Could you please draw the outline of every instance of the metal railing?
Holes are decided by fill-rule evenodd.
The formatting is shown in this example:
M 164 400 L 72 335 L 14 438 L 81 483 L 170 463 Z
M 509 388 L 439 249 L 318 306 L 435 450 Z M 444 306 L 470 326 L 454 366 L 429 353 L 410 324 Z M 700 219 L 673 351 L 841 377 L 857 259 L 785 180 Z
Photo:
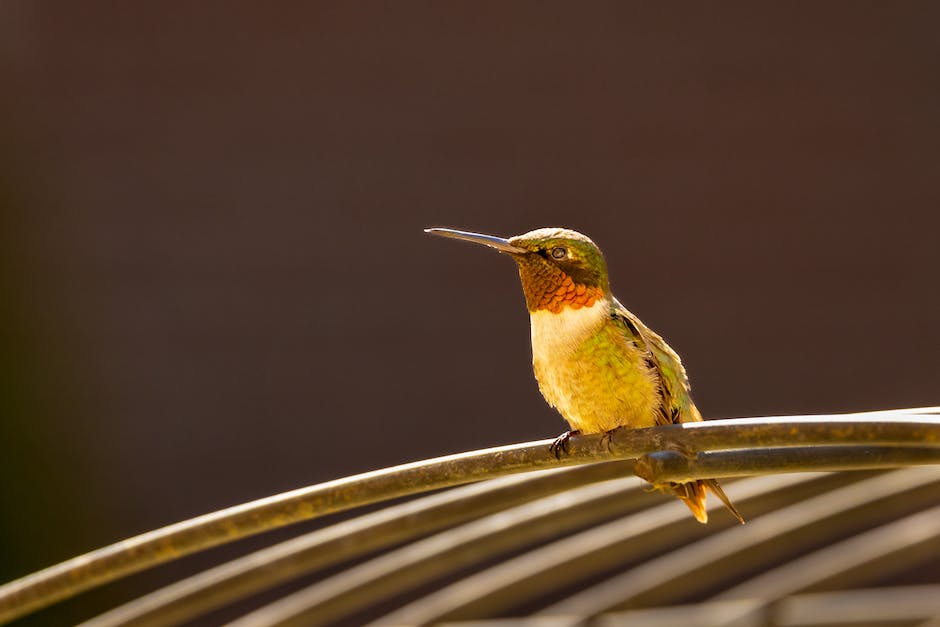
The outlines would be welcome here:
M 689 611 L 729 624 L 784 624 L 806 608 L 817 585 L 866 585 L 865 573 L 890 573 L 940 556 L 940 407 L 838 415 L 719 420 L 572 438 L 569 455 L 556 459 L 548 450 L 549 440 L 465 453 L 365 473 L 243 504 L 130 538 L 0 586 L 0 624 L 133 573 L 206 549 L 285 525 L 386 500 L 454 486 L 464 486 L 401 503 L 276 544 L 137 598 L 87 622 L 95 626 L 179 624 L 299 577 L 352 562 L 352 566 L 253 611 L 235 622 L 242 625 L 310 625 L 369 620 L 378 625 L 409 625 L 527 615 L 559 625 L 629 620 L 657 624 Z M 728 483 L 727 491 L 749 522 L 743 527 L 718 509 L 708 525 L 697 524 L 681 503 L 648 491 L 634 473 L 656 483 L 716 477 L 750 477 Z

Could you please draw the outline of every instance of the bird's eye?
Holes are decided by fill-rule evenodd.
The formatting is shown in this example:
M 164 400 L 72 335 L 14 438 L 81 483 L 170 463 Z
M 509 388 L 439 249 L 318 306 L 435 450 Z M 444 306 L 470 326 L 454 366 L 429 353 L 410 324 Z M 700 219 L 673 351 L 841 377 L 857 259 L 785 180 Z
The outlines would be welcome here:
M 566 257 L 568 253 L 567 249 L 561 246 L 557 246 L 552 248 L 550 252 L 551 256 L 555 259 L 562 259 Z

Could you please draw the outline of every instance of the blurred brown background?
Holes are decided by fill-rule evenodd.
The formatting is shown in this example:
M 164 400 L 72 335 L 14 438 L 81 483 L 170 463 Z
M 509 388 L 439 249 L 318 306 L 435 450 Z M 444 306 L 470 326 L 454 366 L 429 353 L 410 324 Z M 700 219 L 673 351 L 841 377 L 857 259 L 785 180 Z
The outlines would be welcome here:
M 0 580 L 10 579 L 89 549 L 193 515 L 330 478 L 441 454 L 556 435 L 565 425 L 541 400 L 531 373 L 527 319 L 513 264 L 493 252 L 425 237 L 425 226 L 450 226 L 507 235 L 546 225 L 570 226 L 591 235 L 607 253 L 615 293 L 678 349 L 690 370 L 697 402 L 708 417 L 860 410 L 938 404 L 940 140 L 940 7 L 930 2 L 681 5 L 625 3 L 321 3 L 276 5 L 6 2 L 0 3 L 0 288 Z M 132 579 L 21 623 L 69 622 L 248 547 L 250 542 Z

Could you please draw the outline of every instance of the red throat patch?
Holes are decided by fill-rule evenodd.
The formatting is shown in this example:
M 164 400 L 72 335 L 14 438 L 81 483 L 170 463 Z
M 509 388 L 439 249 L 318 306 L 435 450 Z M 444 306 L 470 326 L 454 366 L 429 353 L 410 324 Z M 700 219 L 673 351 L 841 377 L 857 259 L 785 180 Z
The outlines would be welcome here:
M 575 309 L 592 306 L 605 296 L 601 288 L 577 283 L 568 275 L 560 269 L 554 268 L 546 272 L 543 267 L 541 272 L 528 272 L 521 269 L 520 275 L 528 307 L 530 311 L 546 310 L 556 314 L 561 313 L 566 306 Z

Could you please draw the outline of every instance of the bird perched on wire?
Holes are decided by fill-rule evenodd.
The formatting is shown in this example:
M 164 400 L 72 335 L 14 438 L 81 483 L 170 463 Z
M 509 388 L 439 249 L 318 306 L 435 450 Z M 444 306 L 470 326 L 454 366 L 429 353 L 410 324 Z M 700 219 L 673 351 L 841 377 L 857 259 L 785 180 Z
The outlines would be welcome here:
M 426 229 L 431 234 L 486 245 L 510 256 L 517 264 L 530 318 L 534 373 L 544 399 L 564 417 L 571 427 L 552 444 L 555 453 L 566 449 L 569 436 L 579 433 L 605 433 L 621 427 L 638 428 L 703 420 L 691 398 L 688 377 L 677 353 L 667 343 L 621 304 L 611 293 L 606 260 L 592 240 L 576 231 L 560 228 L 541 228 L 508 239 L 476 233 L 439 228 Z M 685 483 L 671 483 L 656 487 L 673 493 L 685 503 L 699 522 L 707 523 L 706 488 L 718 496 L 740 523 L 745 522 L 716 480 L 701 480 Z

